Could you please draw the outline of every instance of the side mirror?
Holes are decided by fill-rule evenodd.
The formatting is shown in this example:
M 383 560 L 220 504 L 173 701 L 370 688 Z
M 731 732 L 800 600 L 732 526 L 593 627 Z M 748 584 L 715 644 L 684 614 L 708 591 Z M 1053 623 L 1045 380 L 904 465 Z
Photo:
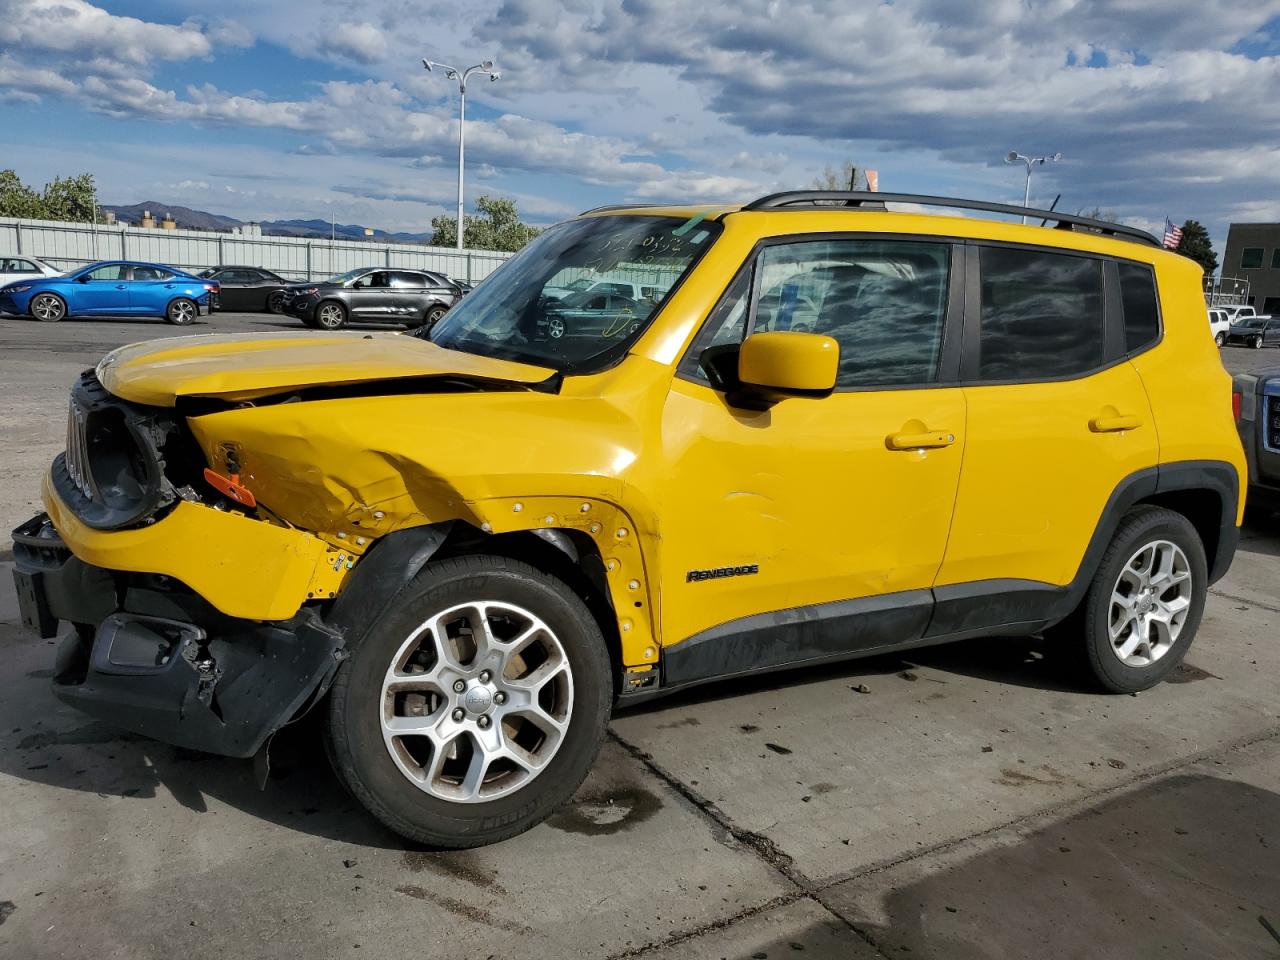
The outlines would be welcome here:
M 751 409 L 763 409 L 787 397 L 822 398 L 834 391 L 839 364 L 840 347 L 836 340 L 824 335 L 794 332 L 762 332 L 747 337 L 741 345 L 738 355 L 737 384 L 728 397 L 730 404 Z
M 93 279 L 90 275 L 86 273 L 81 275 L 76 278 L 77 282 L 82 283 L 88 283 Z

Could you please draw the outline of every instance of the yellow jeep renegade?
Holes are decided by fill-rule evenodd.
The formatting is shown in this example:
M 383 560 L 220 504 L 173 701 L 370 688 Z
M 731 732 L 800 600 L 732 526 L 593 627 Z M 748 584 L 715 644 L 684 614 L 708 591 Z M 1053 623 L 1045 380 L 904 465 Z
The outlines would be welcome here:
M 889 211 L 884 200 L 1020 215 L 1024 210 L 968 201 L 860 193 L 788 193 L 736 207 L 603 208 L 548 229 L 432 327 L 411 334 L 315 333 L 163 339 L 115 350 L 72 388 L 67 444 L 44 480 L 44 513 L 15 531 L 16 576 L 25 621 L 45 637 L 71 624 L 58 655 L 54 692 L 78 709 L 153 737 L 222 755 L 263 757 L 272 734 L 314 706 L 324 712 L 329 752 L 340 777 L 376 818 L 415 841 L 459 848 L 499 840 L 535 825 L 575 791 L 594 759 L 613 705 L 714 679 L 968 638 L 1050 633 L 1109 691 L 1138 691 L 1160 682 L 1184 655 L 1199 625 L 1208 585 L 1226 572 L 1238 540 L 1245 463 L 1231 413 L 1231 382 L 1205 329 L 1199 268 L 1130 227 L 1039 211 L 1055 227 Z

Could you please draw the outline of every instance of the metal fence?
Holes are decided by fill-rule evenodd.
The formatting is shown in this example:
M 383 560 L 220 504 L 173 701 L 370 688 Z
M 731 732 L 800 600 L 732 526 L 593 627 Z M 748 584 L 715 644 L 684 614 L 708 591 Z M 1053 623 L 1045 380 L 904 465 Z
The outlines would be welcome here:
M 98 225 L 0 218 L 0 254 L 26 254 L 67 270 L 100 260 L 121 259 L 155 262 L 193 271 L 221 264 L 257 266 L 269 269 L 287 278 L 310 281 L 367 266 L 426 269 L 474 283 L 484 278 L 509 257 L 510 253 L 376 242 L 245 235 L 194 230 L 135 227 L 121 224 Z

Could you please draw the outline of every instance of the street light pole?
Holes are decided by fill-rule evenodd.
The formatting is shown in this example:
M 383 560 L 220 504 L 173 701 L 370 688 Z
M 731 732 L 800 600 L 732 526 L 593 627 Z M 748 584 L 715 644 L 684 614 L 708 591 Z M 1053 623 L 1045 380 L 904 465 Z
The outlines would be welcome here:
M 501 78 L 490 59 L 461 70 L 442 63 L 422 59 L 423 66 L 428 72 L 432 72 L 436 66 L 445 70 L 445 78 L 457 81 L 460 95 L 458 153 L 456 249 L 462 250 L 464 246 L 464 178 L 465 144 L 465 109 L 466 81 L 474 71 L 488 75 L 491 82 L 495 82 Z
M 1043 165 L 1047 162 L 1055 162 L 1061 159 L 1061 153 L 1056 153 L 1052 156 L 1030 157 L 1011 151 L 1005 157 L 1005 163 L 1014 163 L 1022 160 L 1026 165 L 1026 181 L 1024 193 L 1024 208 L 1029 207 L 1029 198 L 1032 167 L 1036 164 Z M 1028 221 L 1025 214 L 1020 221 L 1024 224 Z

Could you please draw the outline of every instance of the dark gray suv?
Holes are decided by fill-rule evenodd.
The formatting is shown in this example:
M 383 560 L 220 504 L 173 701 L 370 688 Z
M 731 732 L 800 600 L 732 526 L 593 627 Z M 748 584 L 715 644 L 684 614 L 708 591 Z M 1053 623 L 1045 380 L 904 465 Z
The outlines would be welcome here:
M 432 326 L 463 296 L 463 288 L 443 275 L 428 271 L 382 268 L 359 268 L 318 283 L 292 285 L 285 290 L 281 306 L 284 312 L 301 319 L 306 325 L 321 329 L 340 329 L 352 321 L 402 323 L 411 327 Z

